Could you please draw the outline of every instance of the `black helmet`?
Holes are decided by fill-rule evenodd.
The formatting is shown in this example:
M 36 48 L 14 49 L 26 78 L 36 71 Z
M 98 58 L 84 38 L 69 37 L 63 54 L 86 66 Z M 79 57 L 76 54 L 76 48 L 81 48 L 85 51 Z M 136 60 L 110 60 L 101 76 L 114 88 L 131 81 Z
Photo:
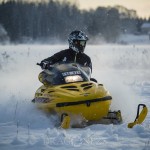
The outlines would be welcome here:
M 78 53 L 80 52 L 83 53 L 86 45 L 86 42 L 88 39 L 87 35 L 83 32 L 82 31 L 74 30 L 76 31 L 72 31 L 69 36 L 68 39 L 69 44 L 69 48 L 70 48 Z

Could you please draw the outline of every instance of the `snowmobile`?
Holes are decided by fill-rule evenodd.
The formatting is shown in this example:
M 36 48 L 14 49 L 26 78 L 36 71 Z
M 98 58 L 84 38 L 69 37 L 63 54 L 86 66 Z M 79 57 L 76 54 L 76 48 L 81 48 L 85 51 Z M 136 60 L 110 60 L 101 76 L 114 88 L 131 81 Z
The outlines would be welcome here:
M 57 63 L 47 69 L 43 70 L 43 74 L 45 75 L 44 79 L 38 79 L 44 84 L 36 90 L 35 96 L 32 102 L 36 103 L 38 108 L 49 114 L 54 114 L 60 117 L 60 126 L 65 129 L 72 127 L 83 127 L 95 123 L 104 123 L 106 124 L 111 123 L 118 124 L 122 122 L 121 110 L 115 111 L 109 111 L 112 100 L 112 97 L 107 89 L 103 85 L 98 83 L 94 78 L 90 78 L 91 74 L 90 69 L 87 67 L 82 66 L 76 63 Z M 144 120 L 148 112 L 147 107 L 143 104 L 139 104 L 137 116 L 134 122 L 129 124 L 128 127 L 131 128 L 137 124 L 141 124 Z M 144 108 L 140 111 L 141 106 Z M 41 65 L 42 64 L 36 64 Z

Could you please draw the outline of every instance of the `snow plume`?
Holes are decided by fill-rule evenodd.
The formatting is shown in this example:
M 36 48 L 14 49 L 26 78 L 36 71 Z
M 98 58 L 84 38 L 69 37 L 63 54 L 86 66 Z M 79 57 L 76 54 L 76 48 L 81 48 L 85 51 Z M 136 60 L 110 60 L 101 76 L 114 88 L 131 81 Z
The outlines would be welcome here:
M 31 102 L 32 99 L 34 95 L 35 89 L 33 85 L 37 85 L 31 82 L 35 80 L 31 80 L 33 79 L 28 80 L 26 77 L 27 77 L 27 74 L 25 72 L 23 75 L 18 72 L 14 73 L 15 72 L 12 73 L 8 71 L 4 76 L 1 76 L 1 84 L 0 93 L 1 97 L 0 108 L 0 114 L 1 114 L 0 118 L 0 123 L 5 122 L 13 122 L 22 126 L 26 126 L 31 123 L 31 127 L 37 127 L 48 126 L 49 122 L 44 113 L 43 115 L 41 111 L 40 113 Z
M 30 101 L 34 98 L 34 94 L 36 90 L 41 84 L 38 80 L 38 73 L 40 72 L 40 68 L 35 64 L 40 61 L 42 58 L 38 58 L 43 55 L 38 54 L 38 52 L 35 52 L 37 48 L 36 45 L 31 51 L 30 46 L 3 46 L 1 52 L 1 64 L 0 75 L 1 73 L 0 82 L 1 83 L 0 90 L 0 115 L 1 113 L 0 119 L 0 123 L 9 121 L 10 122 L 12 121 L 19 122 L 19 125 L 26 126 L 31 123 L 31 127 L 42 127 L 49 126 L 50 128 L 50 119 L 48 119 L 41 111 L 40 113 Z M 49 55 L 45 56 L 46 57 Z
M 94 72 L 95 79 L 96 77 L 99 81 L 99 83 L 102 83 L 105 87 L 109 91 L 112 96 L 111 112 L 112 111 L 114 111 L 121 110 L 121 111 L 123 118 L 124 122 L 128 122 L 134 119 L 136 114 L 137 107 L 140 101 L 140 99 L 127 84 L 126 84 L 122 74 L 120 71 L 113 70 L 109 71 L 111 70 L 99 71 L 97 70 L 92 72 Z M 127 81 L 127 78 L 126 79 Z

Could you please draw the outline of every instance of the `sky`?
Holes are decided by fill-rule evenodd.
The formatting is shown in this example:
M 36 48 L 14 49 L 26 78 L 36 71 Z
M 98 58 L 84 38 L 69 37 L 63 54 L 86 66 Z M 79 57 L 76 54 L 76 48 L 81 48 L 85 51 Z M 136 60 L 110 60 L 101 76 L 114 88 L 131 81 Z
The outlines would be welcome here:
M 95 8 L 99 6 L 111 6 L 120 5 L 125 7 L 129 9 L 133 9 L 136 10 L 138 16 L 145 18 L 145 17 L 148 18 L 150 17 L 150 0 L 77 0 L 78 3 L 80 7 L 80 9 L 84 9 Z

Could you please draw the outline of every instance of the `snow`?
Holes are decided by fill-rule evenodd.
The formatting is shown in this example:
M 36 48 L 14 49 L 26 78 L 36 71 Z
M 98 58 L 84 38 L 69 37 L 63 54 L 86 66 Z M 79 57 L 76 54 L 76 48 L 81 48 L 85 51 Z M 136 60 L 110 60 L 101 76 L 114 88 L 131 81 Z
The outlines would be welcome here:
M 95 46 L 87 45 L 86 52 L 91 57 L 93 64 L 93 71 L 92 76 L 97 79 L 99 83 L 103 83 L 113 96 L 113 102 L 111 108 L 112 110 L 116 110 L 120 109 L 122 113 L 124 121 L 121 125 L 102 125 L 98 124 L 79 129 L 80 128 L 64 130 L 54 126 L 56 125 L 58 119 L 54 116 L 49 116 L 38 110 L 36 108 L 31 102 L 34 96 L 35 91 L 41 84 L 38 80 L 38 75 L 41 70 L 36 64 L 36 63 L 62 49 L 67 48 L 67 45 L 6 45 L 0 46 L 0 150 L 19 150 L 23 149 L 34 150 L 44 150 L 51 149 L 55 150 L 62 149 L 79 149 L 83 150 L 90 149 L 96 150 L 100 149 L 105 150 L 110 150 L 114 149 L 123 150 L 134 150 L 132 149 L 141 150 L 150 150 L 150 114 L 142 125 L 135 126 L 132 130 L 127 128 L 127 123 L 134 120 L 138 103 L 144 103 L 150 108 L 150 73 L 149 69 L 150 63 L 149 59 L 150 57 L 150 45 L 139 45 L 131 44 L 129 45 L 99 45 Z
M 142 44 L 147 45 L 149 45 L 150 44 L 149 33 L 150 32 L 146 31 L 145 30 L 146 34 L 140 35 L 138 32 L 137 35 L 131 34 L 124 34 L 120 35 L 118 42 L 126 45 L 127 44 L 131 44 L 136 45 L 134 44 L 139 45 L 144 45 Z

